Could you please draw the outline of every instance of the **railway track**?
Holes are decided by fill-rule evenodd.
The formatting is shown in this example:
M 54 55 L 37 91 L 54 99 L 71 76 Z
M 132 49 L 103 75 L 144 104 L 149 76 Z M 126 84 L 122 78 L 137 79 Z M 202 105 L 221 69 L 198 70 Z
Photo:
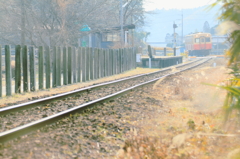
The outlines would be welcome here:
M 84 88 L 50 97 L 33 101 L 26 103 L 13 106 L 7 107 L 0 109 L 0 118 L 2 122 L 2 127 L 0 135 L 0 142 L 4 142 L 25 134 L 33 130 L 38 129 L 43 126 L 54 122 L 64 117 L 94 105 L 94 104 L 98 103 L 115 98 L 132 90 L 136 88 L 141 87 L 145 85 L 150 84 L 160 79 L 198 66 L 210 59 L 201 59 L 203 60 L 194 61 L 190 63 L 177 66 L 179 71 L 172 73 L 171 68 L 167 68 L 162 70 L 151 73 L 134 76 L 117 80 L 99 84 Z M 64 103 L 68 103 L 67 105 Z

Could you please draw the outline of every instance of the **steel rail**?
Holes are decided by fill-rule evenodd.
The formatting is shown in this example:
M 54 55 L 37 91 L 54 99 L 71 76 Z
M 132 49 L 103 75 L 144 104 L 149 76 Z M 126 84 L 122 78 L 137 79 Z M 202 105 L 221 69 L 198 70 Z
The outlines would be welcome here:
M 171 70 L 171 67 L 149 73 L 136 75 L 134 76 L 124 78 L 108 82 L 106 82 L 94 85 L 68 92 L 64 93 L 63 93 L 49 97 L 43 98 L 28 102 L 16 105 L 5 107 L 0 109 L 0 116 L 4 115 L 18 111 L 28 109 L 32 107 L 45 104 L 56 101 L 56 100 L 63 99 L 78 93 L 83 93 L 90 90 L 95 89 L 99 89 L 99 88 L 107 86 L 113 84 L 127 81 L 132 79 L 150 75 L 166 71 Z M 189 65 L 195 62 L 202 60 L 203 59 L 199 59 L 194 61 L 176 66 L 177 68 Z
M 95 104 L 100 103 L 104 101 L 112 99 L 127 93 L 139 87 L 145 86 L 165 77 L 166 77 L 191 69 L 200 65 L 210 60 L 211 58 L 208 59 L 198 64 L 188 68 L 175 72 L 162 76 L 146 82 L 142 83 L 136 85 L 120 91 L 104 97 L 98 99 L 75 107 L 61 112 L 45 118 L 43 118 L 37 121 L 32 122 L 28 124 L 14 128 L 10 130 L 0 133 L 0 143 L 2 143 L 11 140 L 15 138 L 29 133 L 34 130 L 38 129 L 48 124 L 54 123 L 54 122 L 63 118 L 71 114 L 73 114 L 83 110 L 92 106 Z

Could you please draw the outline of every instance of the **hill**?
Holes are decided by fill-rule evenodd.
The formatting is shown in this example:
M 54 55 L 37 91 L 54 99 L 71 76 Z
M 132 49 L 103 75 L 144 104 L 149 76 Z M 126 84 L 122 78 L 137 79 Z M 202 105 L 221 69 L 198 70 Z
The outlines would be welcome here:
M 174 20 L 175 22 L 178 26 L 178 27 L 175 32 L 182 36 L 182 13 L 183 15 L 183 35 L 186 35 L 192 32 L 196 32 L 196 31 L 200 32 L 203 31 L 203 25 L 207 20 L 211 28 L 218 24 L 217 18 L 217 14 L 219 11 L 220 6 L 218 6 L 210 10 L 206 10 L 208 6 L 204 6 L 202 7 L 194 8 L 190 9 L 186 9 L 182 10 L 174 9 L 167 10 L 163 9 L 158 9 L 146 14 L 146 25 L 143 29 L 147 32 L 150 32 L 150 35 L 147 40 L 149 42 L 157 42 L 161 41 L 161 42 L 165 41 L 165 37 L 167 33 L 172 34 L 173 32 L 173 24 Z

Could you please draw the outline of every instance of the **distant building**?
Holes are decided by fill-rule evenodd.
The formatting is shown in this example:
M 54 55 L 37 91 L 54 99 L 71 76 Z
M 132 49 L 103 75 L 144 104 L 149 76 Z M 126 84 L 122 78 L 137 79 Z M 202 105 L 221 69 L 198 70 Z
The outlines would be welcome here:
M 79 46 L 86 47 L 106 48 L 109 48 L 113 46 L 114 44 L 121 43 L 121 36 L 120 32 L 121 28 L 120 26 L 116 27 L 107 28 L 103 30 L 99 31 L 97 30 L 89 32 L 87 35 L 80 38 L 79 39 Z M 123 26 L 124 34 L 124 45 L 128 45 L 130 44 L 129 35 L 129 30 L 135 29 L 135 25 L 131 24 L 129 25 L 125 25 Z
M 165 42 L 168 43 L 172 43 L 173 38 L 168 32 L 165 37 Z
M 173 44 L 170 46 L 174 46 L 174 34 L 170 35 L 172 34 L 167 33 L 165 37 L 165 42 L 168 44 Z M 176 46 L 180 46 L 182 43 L 182 36 L 179 36 L 176 32 Z
M 223 35 L 219 36 L 215 35 L 212 35 L 212 47 L 211 54 L 215 54 L 219 55 L 220 54 L 224 54 L 224 51 L 230 48 L 230 43 L 227 41 L 228 37 L 227 35 Z

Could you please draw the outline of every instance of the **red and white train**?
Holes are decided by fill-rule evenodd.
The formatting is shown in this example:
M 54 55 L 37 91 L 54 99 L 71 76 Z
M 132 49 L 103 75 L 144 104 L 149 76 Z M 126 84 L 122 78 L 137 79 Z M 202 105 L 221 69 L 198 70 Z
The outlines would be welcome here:
M 194 33 L 196 34 L 191 34 L 186 36 L 185 39 L 185 47 L 188 52 L 189 52 L 189 56 L 205 56 L 209 55 L 212 48 L 212 41 L 211 34 L 209 33 Z

